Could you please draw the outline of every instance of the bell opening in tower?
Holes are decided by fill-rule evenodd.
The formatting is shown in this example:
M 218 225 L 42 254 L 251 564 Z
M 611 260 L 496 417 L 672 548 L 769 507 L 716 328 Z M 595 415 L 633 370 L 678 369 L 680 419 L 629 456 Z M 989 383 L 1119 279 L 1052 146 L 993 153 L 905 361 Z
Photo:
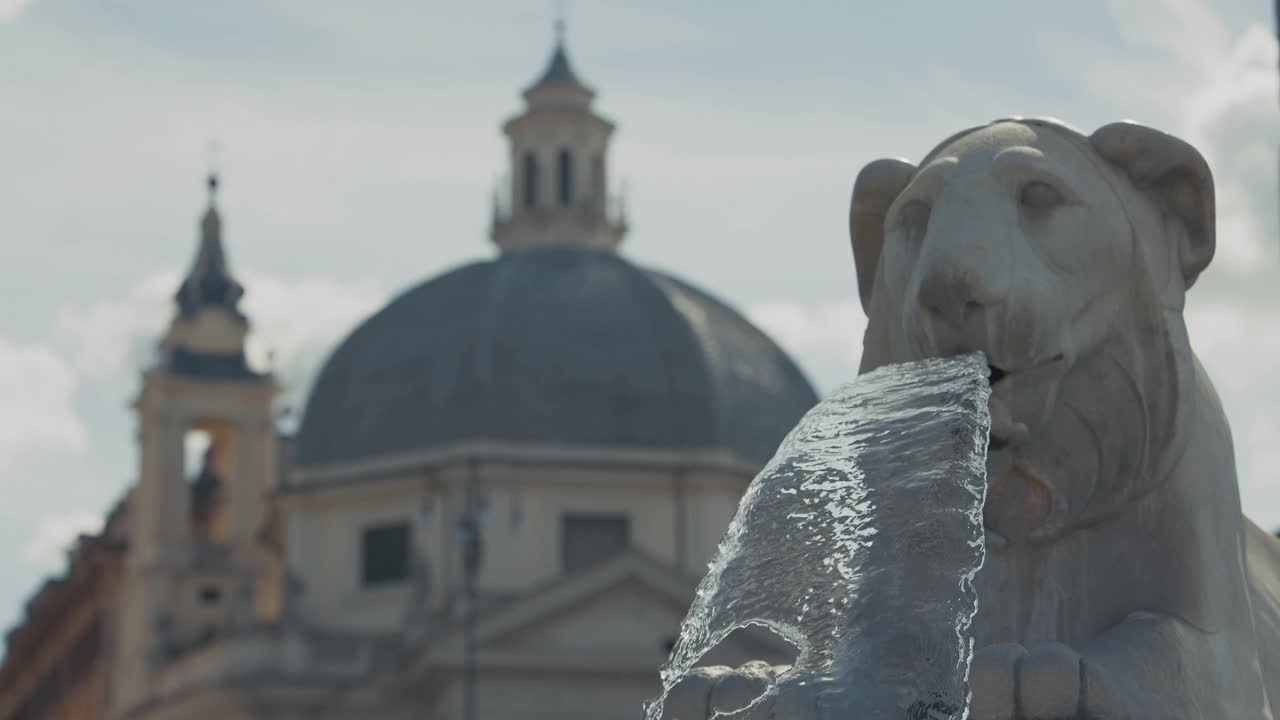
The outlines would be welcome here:
M 191 525 L 194 538 L 201 542 L 212 545 L 224 544 L 230 540 L 230 522 L 228 500 L 230 458 L 234 445 L 234 432 L 228 424 L 214 421 L 197 421 L 185 432 L 183 446 L 183 465 L 190 492 Z
M 207 431 L 200 429 L 189 429 L 184 436 L 184 460 L 183 464 L 185 476 L 194 483 L 199 479 L 208 459 L 207 455 L 213 440 Z

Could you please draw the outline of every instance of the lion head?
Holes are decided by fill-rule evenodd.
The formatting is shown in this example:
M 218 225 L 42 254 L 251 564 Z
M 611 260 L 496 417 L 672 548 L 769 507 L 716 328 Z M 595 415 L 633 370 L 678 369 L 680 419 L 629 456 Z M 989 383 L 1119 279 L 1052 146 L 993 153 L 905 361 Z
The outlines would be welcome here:
M 861 300 L 868 319 L 861 372 L 886 364 L 982 350 L 991 364 L 992 422 L 986 521 L 991 544 L 1047 542 L 1124 507 L 1156 487 L 1179 452 L 1189 376 L 1196 371 L 1181 315 L 1185 294 L 1212 259 L 1215 248 L 1213 182 L 1207 163 L 1193 147 L 1177 138 L 1134 123 L 1112 123 L 1087 136 L 1057 121 L 1017 118 L 967 130 L 944 141 L 917 166 L 901 160 L 879 160 L 863 168 L 854 186 L 850 228 Z

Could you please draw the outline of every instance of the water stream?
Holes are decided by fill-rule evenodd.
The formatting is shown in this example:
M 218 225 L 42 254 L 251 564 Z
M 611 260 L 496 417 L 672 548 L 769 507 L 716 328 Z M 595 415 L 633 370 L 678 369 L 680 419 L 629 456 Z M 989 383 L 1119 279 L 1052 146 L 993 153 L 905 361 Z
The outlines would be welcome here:
M 737 628 L 761 625 L 797 646 L 798 660 L 753 705 L 788 692 L 812 698 L 814 717 L 847 720 L 963 720 L 968 714 L 967 674 L 972 652 L 970 626 L 978 604 L 972 580 L 984 560 L 982 517 L 989 418 L 988 367 L 982 354 L 889 366 L 864 375 L 834 393 L 804 417 L 748 489 L 688 612 L 670 660 L 662 671 L 663 693 L 645 707 L 647 720 L 659 720 L 667 693 L 707 653 Z

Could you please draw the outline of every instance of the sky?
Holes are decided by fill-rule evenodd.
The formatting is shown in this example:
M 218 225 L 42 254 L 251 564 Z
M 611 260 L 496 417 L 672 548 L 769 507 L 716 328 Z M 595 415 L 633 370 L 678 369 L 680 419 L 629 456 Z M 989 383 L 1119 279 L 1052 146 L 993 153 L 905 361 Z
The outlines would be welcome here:
M 136 475 L 135 419 L 129 408 L 149 354 L 171 316 L 170 296 L 192 259 L 211 163 L 223 179 L 219 199 L 230 263 L 248 290 L 243 306 L 253 320 L 252 355 L 260 363 L 271 353 L 296 417 L 318 364 L 353 325 L 402 290 L 460 264 L 495 254 L 486 236 L 491 192 L 507 169 L 500 123 L 520 110 L 519 91 L 538 76 L 549 56 L 556 2 L 247 0 L 195 3 L 160 0 L 0 0 L 0 397 L 0 548 L 0 625 L 11 625 L 43 576 L 64 568 L 63 548 L 79 531 L 92 531 Z M 858 169 L 880 156 L 917 159 L 953 131 L 1012 115 L 1050 115 L 1087 130 L 1120 119 L 1135 119 L 1189 140 L 1207 156 L 1218 185 L 1218 256 L 1188 296 L 1187 317 L 1193 344 L 1218 387 L 1233 427 L 1245 512 L 1265 527 L 1280 527 L 1280 320 L 1280 217 L 1276 205 L 1280 110 L 1272 10 L 1267 0 L 1077 0 L 1071 3 L 711 2 L 572 0 L 564 4 L 569 54 L 580 76 L 598 91 L 597 110 L 618 122 L 611 158 L 613 188 L 625 187 L 632 229 L 622 250 L 631 260 L 688 278 L 747 313 L 791 352 L 823 393 L 855 376 L 863 327 L 847 233 L 848 196 Z

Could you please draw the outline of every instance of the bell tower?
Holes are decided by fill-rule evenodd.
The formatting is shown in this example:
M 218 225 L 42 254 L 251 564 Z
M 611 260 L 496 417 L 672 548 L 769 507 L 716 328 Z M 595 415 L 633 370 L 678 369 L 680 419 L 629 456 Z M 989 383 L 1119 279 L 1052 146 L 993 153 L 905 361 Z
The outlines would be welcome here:
M 129 547 L 118 666 L 123 676 L 121 703 L 134 704 L 147 698 L 149 678 L 158 665 L 257 622 L 271 621 L 278 612 L 277 563 L 264 539 L 268 500 L 277 476 L 273 401 L 279 389 L 272 376 L 251 369 L 244 354 L 249 322 L 238 306 L 244 289 L 230 272 L 222 240 L 222 222 L 216 203 L 217 177 L 208 178 L 209 204 L 200 222 L 199 241 L 193 265 L 174 296 L 175 313 L 154 365 L 144 372 L 141 391 L 134 405 L 139 421 L 140 469 L 129 499 Z
M 505 198 L 496 198 L 490 238 L 503 252 L 530 247 L 561 246 L 612 250 L 620 243 L 627 230 L 624 208 L 608 191 L 607 166 L 608 143 L 616 126 L 594 112 L 591 105 L 596 93 L 579 79 L 571 67 L 564 41 L 564 22 L 556 22 L 556 42 L 548 66 L 537 81 L 523 92 L 526 110 L 503 125 L 510 147 L 510 181 Z

